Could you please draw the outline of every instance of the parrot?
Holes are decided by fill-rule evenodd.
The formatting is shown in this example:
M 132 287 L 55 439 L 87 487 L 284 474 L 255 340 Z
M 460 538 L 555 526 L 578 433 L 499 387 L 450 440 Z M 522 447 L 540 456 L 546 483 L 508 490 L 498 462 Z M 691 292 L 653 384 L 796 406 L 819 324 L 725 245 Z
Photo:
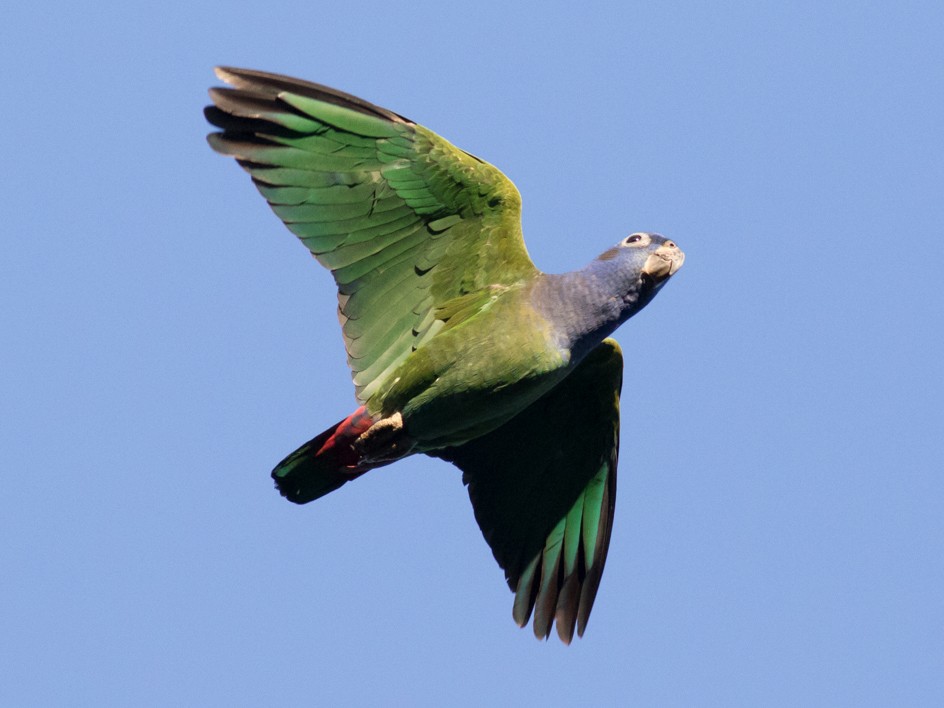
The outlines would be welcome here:
M 541 272 L 526 251 L 521 225 L 521 197 L 516 187 L 499 169 L 399 114 L 327 86 L 258 70 L 218 67 L 215 75 L 228 86 L 211 88 L 205 117 L 215 130 L 206 137 L 212 150 L 235 159 L 282 222 L 332 275 L 337 288 L 338 314 L 358 408 L 284 458 L 270 473 L 280 494 L 293 503 L 306 505 L 370 471 L 419 453 L 450 462 L 461 470 L 477 522 L 514 596 L 512 616 L 521 628 L 533 618 L 533 635 L 547 640 L 554 626 L 565 645 L 584 633 L 597 593 L 609 547 L 615 507 L 623 361 L 620 345 L 610 336 L 621 324 L 644 308 L 683 264 L 684 255 L 676 243 L 657 233 L 633 232 L 581 269 L 560 275 Z

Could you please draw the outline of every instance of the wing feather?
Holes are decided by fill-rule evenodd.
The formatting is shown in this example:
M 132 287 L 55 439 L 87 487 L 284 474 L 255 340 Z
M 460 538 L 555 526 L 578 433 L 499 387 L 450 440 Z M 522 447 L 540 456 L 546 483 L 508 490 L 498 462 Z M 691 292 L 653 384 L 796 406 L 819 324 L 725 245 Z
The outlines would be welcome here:
M 559 385 L 499 429 L 463 445 L 429 454 L 454 462 L 463 471 L 477 521 L 515 595 L 513 618 L 523 627 L 533 612 L 535 636 L 545 639 L 555 623 L 559 637 L 566 643 L 584 632 L 602 575 L 612 528 L 616 484 L 622 356 L 616 341 L 606 339 Z

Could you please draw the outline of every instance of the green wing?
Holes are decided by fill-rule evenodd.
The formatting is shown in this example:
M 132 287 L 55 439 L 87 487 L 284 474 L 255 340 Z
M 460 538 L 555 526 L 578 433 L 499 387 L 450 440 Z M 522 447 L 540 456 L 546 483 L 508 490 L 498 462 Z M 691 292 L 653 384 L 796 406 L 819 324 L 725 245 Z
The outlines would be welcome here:
M 436 307 L 492 284 L 509 285 L 537 274 L 526 251 L 520 229 L 520 196 L 514 185 L 496 168 L 457 148 L 430 131 L 394 113 L 328 87 L 256 71 L 220 67 L 217 76 L 234 87 L 209 90 L 215 106 L 206 107 L 207 120 L 223 130 L 207 137 L 215 151 L 237 158 L 281 220 L 333 274 L 339 290 L 339 315 L 358 398 L 365 403 L 380 387 L 387 375 L 420 343 L 437 332 Z
M 555 620 L 559 637 L 568 644 L 576 628 L 579 635 L 583 634 L 601 578 L 610 539 L 615 501 L 619 427 L 619 395 L 622 379 L 622 354 L 616 341 L 606 339 L 563 382 L 502 427 L 465 445 L 429 453 L 450 461 L 463 470 L 477 521 L 515 595 L 513 618 L 522 627 L 534 611 L 534 635 L 546 639 Z

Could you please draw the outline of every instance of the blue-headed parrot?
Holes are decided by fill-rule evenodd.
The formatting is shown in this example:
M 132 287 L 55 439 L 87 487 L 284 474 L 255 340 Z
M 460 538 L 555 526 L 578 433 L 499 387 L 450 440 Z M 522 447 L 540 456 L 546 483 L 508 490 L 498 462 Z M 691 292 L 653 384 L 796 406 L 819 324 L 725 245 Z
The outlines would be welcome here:
M 657 233 L 632 233 L 580 270 L 563 274 L 543 274 L 532 262 L 522 241 L 520 192 L 498 169 L 398 114 L 325 86 L 254 70 L 219 68 L 216 75 L 232 88 L 212 88 L 205 116 L 218 130 L 207 137 L 213 149 L 238 161 L 276 214 L 333 276 L 338 290 L 338 312 L 359 408 L 286 457 L 271 474 L 285 498 L 299 504 L 311 502 L 369 471 L 418 452 L 446 460 L 461 468 L 478 523 L 514 594 L 513 617 L 523 627 L 532 615 L 534 635 L 547 639 L 554 623 L 565 644 L 584 631 L 601 578 L 611 535 L 616 489 L 622 354 L 610 333 L 649 302 L 685 260 L 676 244 Z

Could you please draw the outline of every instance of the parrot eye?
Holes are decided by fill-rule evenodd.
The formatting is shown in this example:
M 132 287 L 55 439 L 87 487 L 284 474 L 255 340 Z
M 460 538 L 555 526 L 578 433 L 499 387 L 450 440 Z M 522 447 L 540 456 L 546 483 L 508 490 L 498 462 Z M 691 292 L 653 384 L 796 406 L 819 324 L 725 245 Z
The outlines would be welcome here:
M 623 245 L 630 246 L 638 245 L 639 246 L 644 246 L 649 244 L 650 239 L 648 234 L 642 233 L 634 233 L 624 239 Z

